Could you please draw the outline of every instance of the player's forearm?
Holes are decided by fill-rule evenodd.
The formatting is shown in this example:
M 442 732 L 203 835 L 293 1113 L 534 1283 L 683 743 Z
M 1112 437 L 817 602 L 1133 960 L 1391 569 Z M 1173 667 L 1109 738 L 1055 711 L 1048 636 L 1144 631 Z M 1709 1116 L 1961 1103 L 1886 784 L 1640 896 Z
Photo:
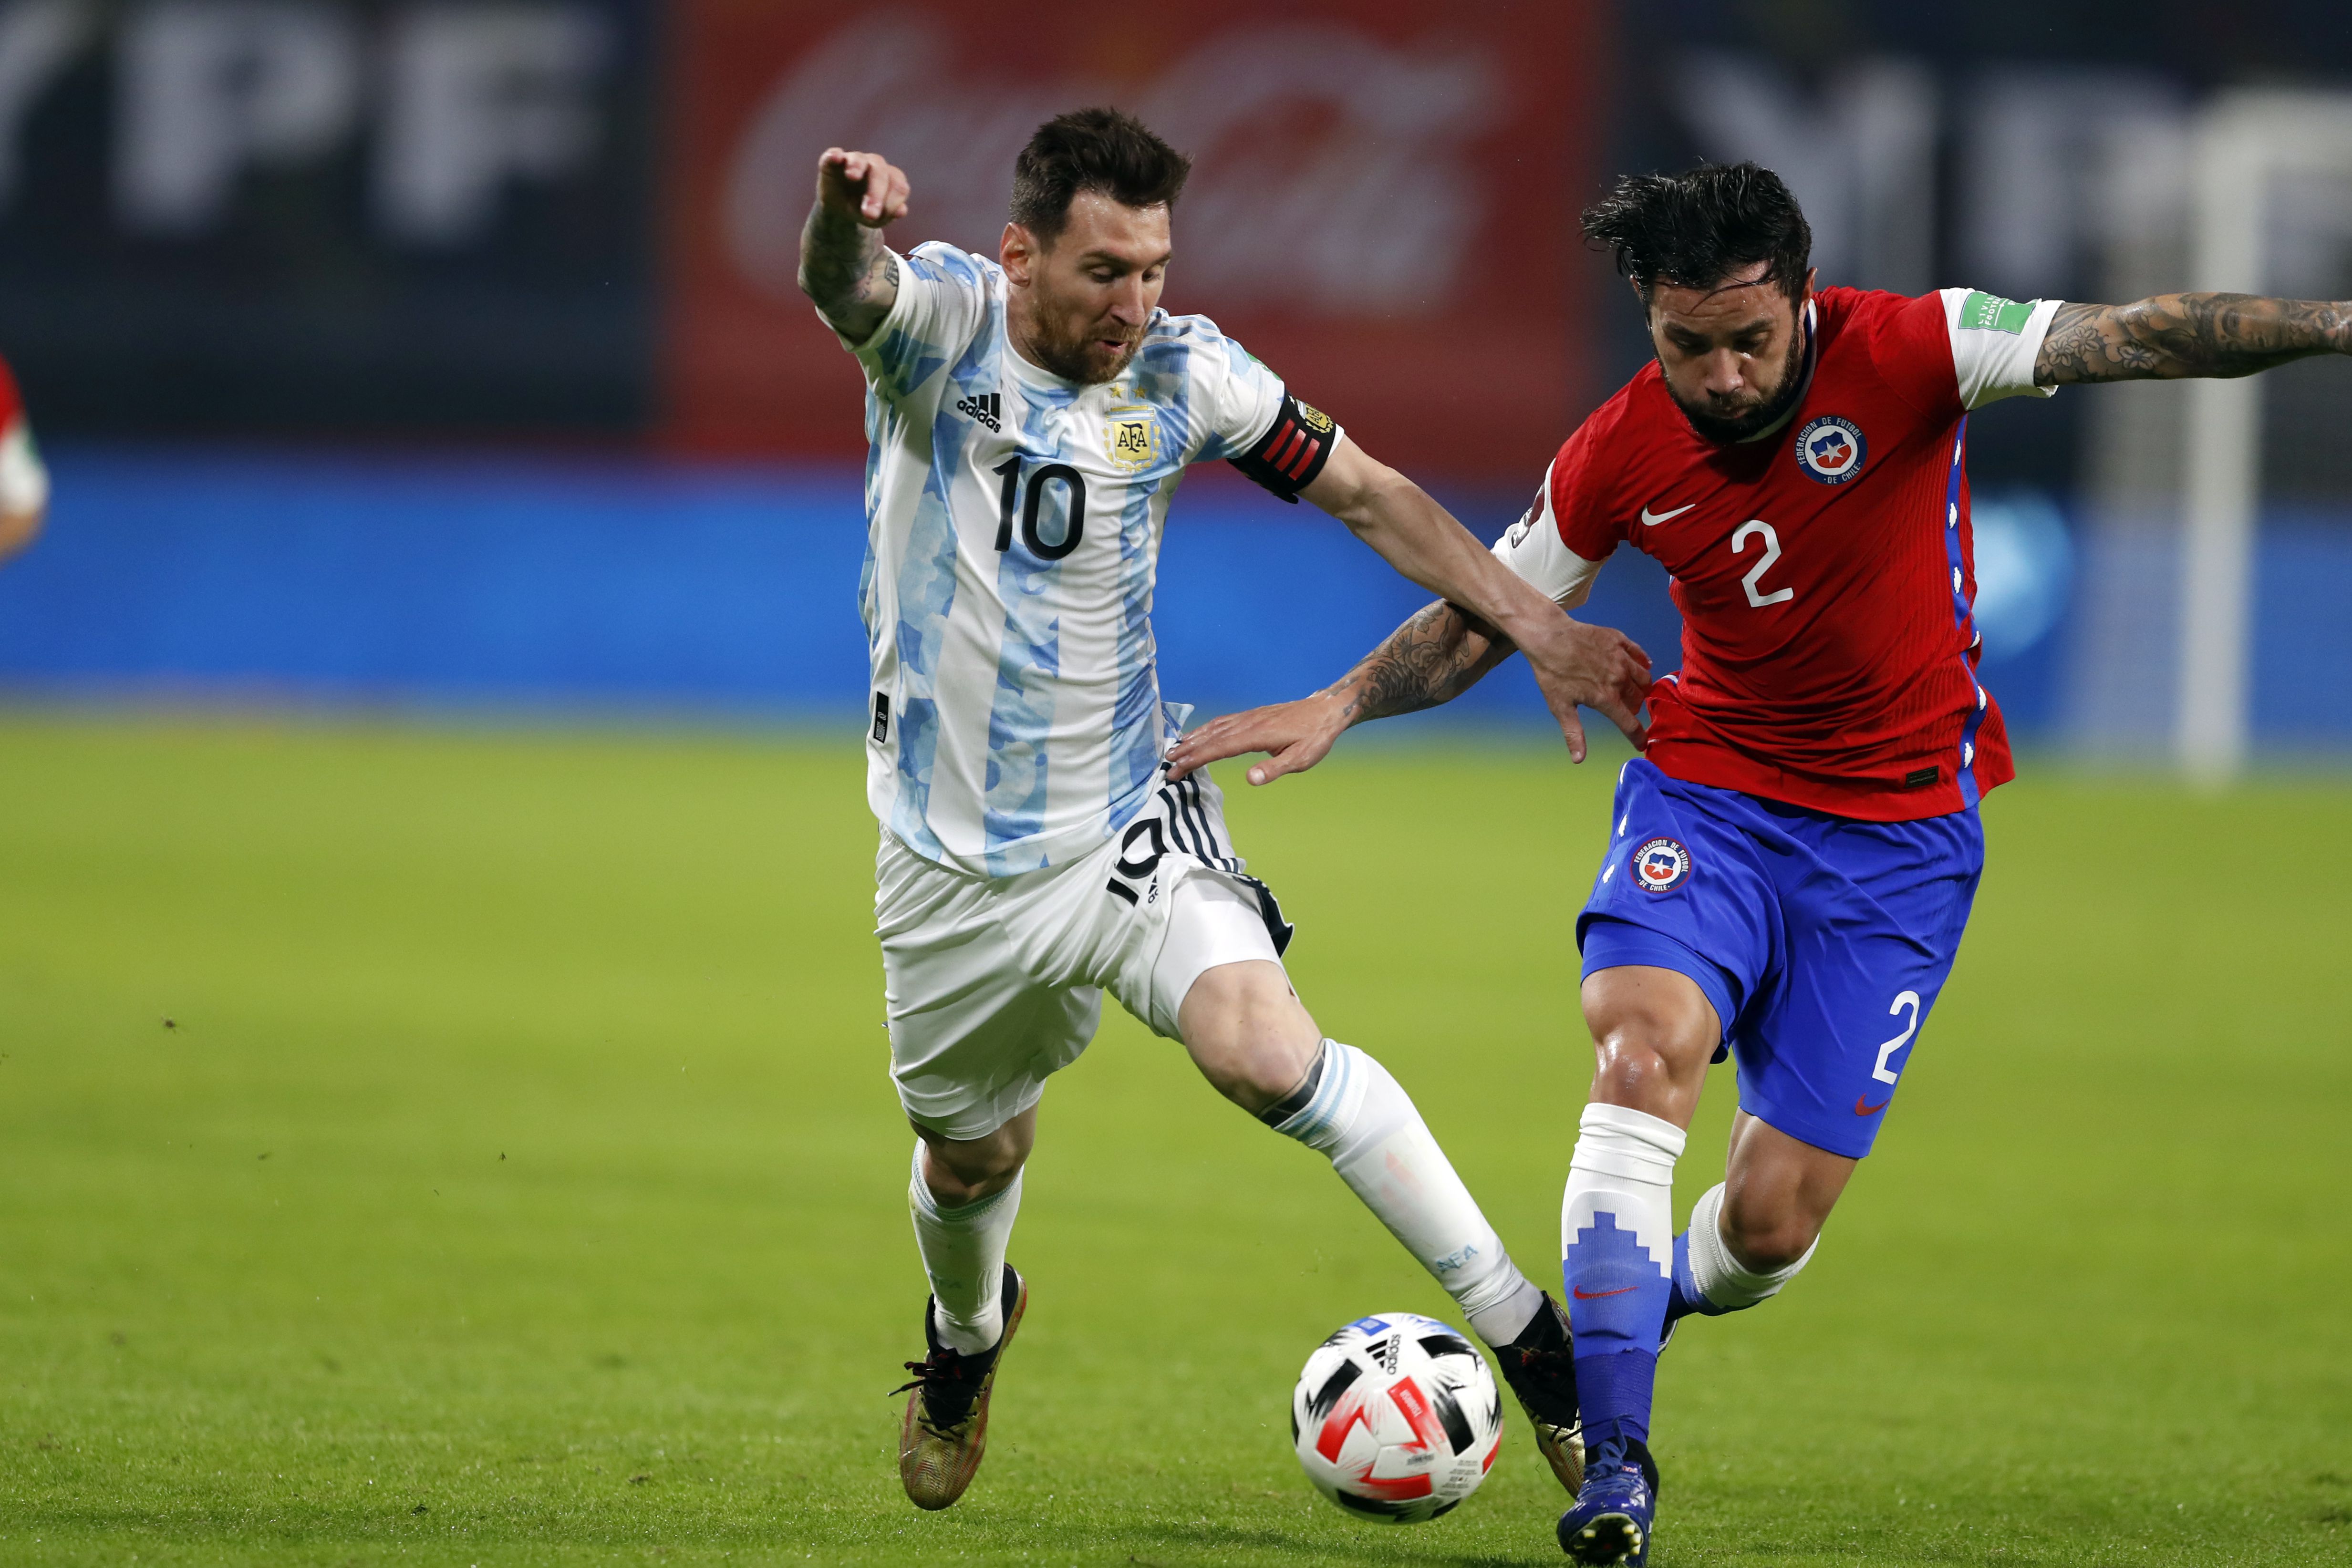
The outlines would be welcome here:
M 2228 293 L 2185 293 L 2158 296 L 2125 305 L 2064 304 L 2058 308 L 2038 358 L 2036 382 L 2044 385 L 2154 379 L 2239 377 L 2317 354 L 2352 352 L 2352 302 L 2294 300 Z
M 820 202 L 814 205 L 803 230 L 798 274 L 799 286 L 828 320 L 850 338 L 861 340 L 879 326 L 894 301 L 898 280 L 898 262 L 885 245 L 881 232 Z
M 1444 705 L 1468 689 L 1514 651 L 1507 640 L 1443 600 L 1418 612 L 1328 691 L 1348 726 Z
M 1515 643 L 1531 645 L 1547 632 L 1564 629 L 1566 613 L 1481 546 L 1455 518 L 1418 486 L 1391 470 L 1383 470 L 1330 510 L 1402 575 L 1462 609 Z

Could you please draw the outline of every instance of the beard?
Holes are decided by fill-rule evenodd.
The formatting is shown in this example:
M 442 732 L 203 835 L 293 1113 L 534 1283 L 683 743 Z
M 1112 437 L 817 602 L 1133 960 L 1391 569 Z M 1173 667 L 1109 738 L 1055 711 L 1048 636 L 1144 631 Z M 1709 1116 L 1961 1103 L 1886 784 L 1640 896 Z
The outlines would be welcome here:
M 1801 329 L 1792 335 L 1778 386 L 1750 407 L 1729 415 L 1714 411 L 1705 402 L 1696 406 L 1675 392 L 1670 379 L 1666 383 L 1669 394 L 1696 433 L 1708 441 L 1722 444 L 1738 444 L 1766 431 L 1790 413 L 1805 391 L 1803 361 L 1811 336 Z
M 1132 361 L 1139 349 L 1142 335 L 1139 330 L 1131 335 L 1116 355 L 1106 355 L 1098 340 L 1102 335 L 1094 323 L 1085 323 L 1069 337 L 1051 338 L 1041 332 L 1032 342 L 1024 345 L 1036 364 L 1059 377 L 1081 384 L 1099 384 L 1116 380 Z

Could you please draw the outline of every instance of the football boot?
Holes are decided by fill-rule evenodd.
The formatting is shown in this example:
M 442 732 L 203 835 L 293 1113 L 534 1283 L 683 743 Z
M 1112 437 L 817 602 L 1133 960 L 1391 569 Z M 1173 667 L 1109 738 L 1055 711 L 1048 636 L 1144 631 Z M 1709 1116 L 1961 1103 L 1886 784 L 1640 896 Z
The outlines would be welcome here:
M 1655 1465 L 1643 1442 L 1627 1437 L 1606 1440 L 1594 1449 L 1575 1506 L 1560 1519 L 1556 1531 L 1559 1543 L 1570 1559 L 1590 1568 L 1643 1568 L 1651 1538 L 1658 1479 Z
M 942 1343 L 937 1332 L 932 1301 L 927 1297 L 923 1324 L 929 1354 L 925 1361 L 904 1364 L 914 1378 L 896 1391 L 908 1395 L 899 1438 L 899 1462 L 903 1487 L 913 1504 L 929 1511 L 948 1508 L 959 1500 L 973 1479 L 984 1454 L 990 1401 L 994 1378 L 1024 1312 L 1028 1293 L 1024 1281 L 1008 1263 L 1003 1275 L 1003 1330 L 995 1345 L 986 1352 L 964 1354 Z
M 1579 1493 L 1584 1478 L 1585 1459 L 1568 1316 L 1558 1301 L 1547 1292 L 1534 1320 L 1515 1342 L 1494 1352 L 1502 1374 L 1529 1419 L 1539 1452 L 1565 1490 L 1572 1495 Z

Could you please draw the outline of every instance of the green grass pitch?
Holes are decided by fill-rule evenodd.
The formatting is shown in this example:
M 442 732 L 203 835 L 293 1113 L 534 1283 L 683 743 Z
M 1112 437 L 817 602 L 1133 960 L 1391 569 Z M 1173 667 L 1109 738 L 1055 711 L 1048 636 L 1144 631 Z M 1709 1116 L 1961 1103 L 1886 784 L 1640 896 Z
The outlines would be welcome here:
M 915 1353 L 922 1285 L 903 1207 L 909 1139 L 886 1081 L 860 757 L 855 746 L 747 736 L 524 734 L 16 715 L 0 737 L 0 1563 L 949 1563 L 1490 1565 L 1551 1563 L 1558 1496 L 1515 1413 L 1489 1484 L 1453 1517 L 1409 1531 L 1358 1523 L 1311 1495 L 1286 1448 L 1284 1402 L 1297 1364 L 1328 1329 L 1370 1309 L 1447 1307 L 1318 1160 L 1213 1098 L 1171 1045 L 1118 1018 L 1047 1098 L 1014 1252 L 1035 1297 L 999 1392 L 990 1458 L 961 1507 L 924 1517 L 903 1502 L 892 1462 L 899 1362 Z M 1760 1312 L 1687 1327 L 1662 1371 L 1660 1568 L 1694 1563 L 2309 1563 L 2352 1561 L 2352 788 L 2321 776 L 2212 797 L 2036 768 L 1987 806 L 1992 864 L 1960 963 L 1886 1128 L 1804 1279 Z M 1609 767 L 1444 737 L 1422 749 L 1354 746 L 1314 775 L 1234 799 L 1235 835 L 1301 925 L 1294 974 L 1327 1030 L 1378 1053 L 1407 1084 L 1530 1274 L 1555 1277 L 1557 1205 L 1590 1058 L 1574 1013 L 1571 922 L 1604 836 Z M 1727 1069 L 1713 1084 L 1678 1188 L 1685 1207 L 1714 1179 L 1734 1087 Z

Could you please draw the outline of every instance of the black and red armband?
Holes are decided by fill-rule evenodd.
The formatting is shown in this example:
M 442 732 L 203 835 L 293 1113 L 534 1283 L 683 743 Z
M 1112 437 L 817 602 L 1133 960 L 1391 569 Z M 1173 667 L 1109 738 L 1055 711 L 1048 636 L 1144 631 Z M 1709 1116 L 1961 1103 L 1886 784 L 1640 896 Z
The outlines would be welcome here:
M 1268 432 L 1244 453 L 1229 460 L 1246 476 L 1288 503 L 1296 504 L 1299 494 L 1320 473 L 1342 433 L 1328 416 L 1286 392 Z

